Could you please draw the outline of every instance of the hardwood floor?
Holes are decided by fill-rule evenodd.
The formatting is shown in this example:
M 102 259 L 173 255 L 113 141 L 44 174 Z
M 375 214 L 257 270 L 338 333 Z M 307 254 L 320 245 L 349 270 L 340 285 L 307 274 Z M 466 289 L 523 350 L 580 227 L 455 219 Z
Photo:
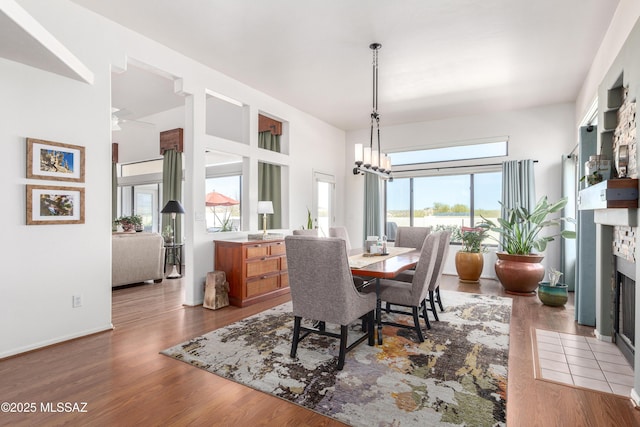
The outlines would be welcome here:
M 113 294 L 113 314 L 114 330 L 71 341 L 0 361 L 0 401 L 24 405 L 34 403 L 36 411 L 29 413 L 0 413 L 0 425 L 121 425 L 310 426 L 338 426 L 343 424 L 282 400 L 237 384 L 159 354 L 160 350 L 289 300 L 286 296 L 245 308 L 229 307 L 214 311 L 198 307 L 183 307 L 180 279 L 116 290 Z M 514 297 L 510 337 L 507 417 L 509 426 L 640 426 L 640 412 L 634 409 L 629 399 L 549 383 L 533 379 L 532 345 L 530 331 L 532 327 L 586 335 L 591 335 L 594 329 L 577 325 L 573 319 L 573 304 L 562 310 L 543 306 L 536 297 Z M 456 277 L 445 276 L 443 289 L 505 296 L 501 286 L 495 281 L 483 280 L 480 286 L 459 284 Z M 85 403 L 84 412 L 51 412 L 47 407 L 57 409 L 58 402 Z

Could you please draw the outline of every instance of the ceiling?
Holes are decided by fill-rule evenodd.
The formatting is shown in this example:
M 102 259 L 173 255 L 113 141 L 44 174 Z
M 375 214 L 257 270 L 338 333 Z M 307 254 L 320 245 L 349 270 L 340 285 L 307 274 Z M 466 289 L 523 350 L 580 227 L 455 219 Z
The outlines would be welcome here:
M 381 126 L 574 101 L 618 4 L 618 0 L 397 0 L 304 1 L 294 0 L 218 0 L 179 2 L 172 0 L 71 0 L 199 61 L 233 78 L 345 130 L 368 127 L 371 107 L 372 55 L 369 44 L 376 41 L 382 44 L 379 56 L 379 107 Z

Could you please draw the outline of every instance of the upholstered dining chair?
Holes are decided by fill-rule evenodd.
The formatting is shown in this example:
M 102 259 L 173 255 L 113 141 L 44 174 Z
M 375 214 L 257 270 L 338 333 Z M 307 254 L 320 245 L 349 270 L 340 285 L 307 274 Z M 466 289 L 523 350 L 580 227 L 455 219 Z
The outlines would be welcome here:
M 427 236 L 431 233 L 431 227 L 411 227 L 403 226 L 397 228 L 395 241 L 394 246 L 420 249 Z
M 318 236 L 318 230 L 316 229 L 297 229 L 293 230 L 293 235 L 299 235 L 314 236 Z
M 351 251 L 351 246 L 349 236 L 346 227 L 342 226 L 336 226 L 332 227 L 329 227 L 329 237 L 334 237 L 341 238 L 345 241 L 347 252 Z
M 368 338 L 368 345 L 374 346 L 374 312 L 376 305 L 376 294 L 364 294 L 357 291 L 354 285 L 349 265 L 345 242 L 339 238 L 322 238 L 310 236 L 285 236 L 289 281 L 294 319 L 294 326 L 291 351 L 290 356 L 295 359 L 299 342 L 312 333 L 340 339 L 337 369 L 341 370 L 344 365 L 346 353 Z M 364 316 L 366 320 L 366 332 L 351 344 L 347 346 L 348 326 Z M 340 334 L 328 331 L 325 327 L 326 323 L 340 325 Z M 302 318 L 312 321 L 315 327 L 302 326 Z
M 412 329 L 416 332 L 419 342 L 424 342 L 420 321 L 419 318 L 424 316 L 428 330 L 430 328 L 426 311 L 426 306 L 423 302 L 428 292 L 429 283 L 435 268 L 439 242 L 440 242 L 441 232 L 429 234 L 422 245 L 421 252 L 416 268 L 412 283 L 410 284 L 401 281 L 385 279 L 380 279 L 380 299 L 388 303 L 387 308 L 388 312 L 413 316 L 414 326 L 387 321 L 382 321 L 383 324 L 404 328 Z M 402 310 L 392 309 L 389 305 L 396 305 L 412 309 L 411 312 Z M 376 293 L 372 286 L 365 288 L 365 292 L 369 292 Z M 420 311 L 423 312 L 421 316 Z
M 443 231 L 439 233 L 440 239 L 433 274 L 429 282 L 428 291 L 428 295 L 424 301 L 425 307 L 428 301 L 431 307 L 425 309 L 432 312 L 436 321 L 440 321 L 435 307 L 435 303 L 439 304 L 440 311 L 444 311 L 440 295 L 440 282 L 446 262 L 448 258 L 451 236 L 451 231 Z M 409 270 L 400 274 L 393 279 L 396 280 L 410 283 L 413 281 L 415 270 Z M 426 323 L 429 323 L 428 319 L 425 319 Z
M 345 243 L 348 254 L 351 249 L 351 246 L 349 236 L 346 227 L 342 226 L 335 226 L 333 227 L 329 227 L 329 236 L 344 239 Z M 358 276 L 353 276 L 353 280 L 355 285 L 358 290 L 362 290 L 367 285 L 371 284 L 374 279 L 370 277 Z

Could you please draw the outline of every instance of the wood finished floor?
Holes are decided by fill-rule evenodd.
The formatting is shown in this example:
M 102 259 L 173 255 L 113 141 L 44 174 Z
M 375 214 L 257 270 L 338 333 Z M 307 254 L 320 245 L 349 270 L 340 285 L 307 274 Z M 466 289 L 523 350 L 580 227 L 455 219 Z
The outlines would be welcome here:
M 181 280 L 173 280 L 116 290 L 113 294 L 113 330 L 42 349 L 0 361 L 0 394 L 2 402 L 36 403 L 37 413 L 0 413 L 0 425 L 143 426 L 159 425 L 230 426 L 339 426 L 343 424 L 266 394 L 245 387 L 159 354 L 161 350 L 289 300 L 286 296 L 245 308 L 229 307 L 215 311 L 194 307 L 182 307 Z M 533 374 L 531 327 L 584 335 L 591 335 L 594 329 L 577 325 L 573 319 L 573 305 L 558 309 L 544 306 L 534 297 L 514 297 L 510 337 L 507 409 L 508 426 L 640 426 L 640 412 L 634 409 L 629 399 L 535 380 Z M 506 296 L 496 281 L 483 280 L 480 285 L 459 284 L 456 277 L 445 276 L 443 289 Z M 86 413 L 48 413 L 40 411 L 40 403 L 87 402 Z

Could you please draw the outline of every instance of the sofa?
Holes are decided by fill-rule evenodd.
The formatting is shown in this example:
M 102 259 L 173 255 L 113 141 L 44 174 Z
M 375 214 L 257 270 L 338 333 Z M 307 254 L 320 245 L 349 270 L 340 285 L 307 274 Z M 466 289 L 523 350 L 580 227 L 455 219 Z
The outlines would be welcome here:
M 135 233 L 113 233 L 112 238 L 112 287 L 143 282 L 149 280 L 153 280 L 159 283 L 164 277 L 164 259 L 165 253 L 164 240 L 159 233 L 139 232 Z

